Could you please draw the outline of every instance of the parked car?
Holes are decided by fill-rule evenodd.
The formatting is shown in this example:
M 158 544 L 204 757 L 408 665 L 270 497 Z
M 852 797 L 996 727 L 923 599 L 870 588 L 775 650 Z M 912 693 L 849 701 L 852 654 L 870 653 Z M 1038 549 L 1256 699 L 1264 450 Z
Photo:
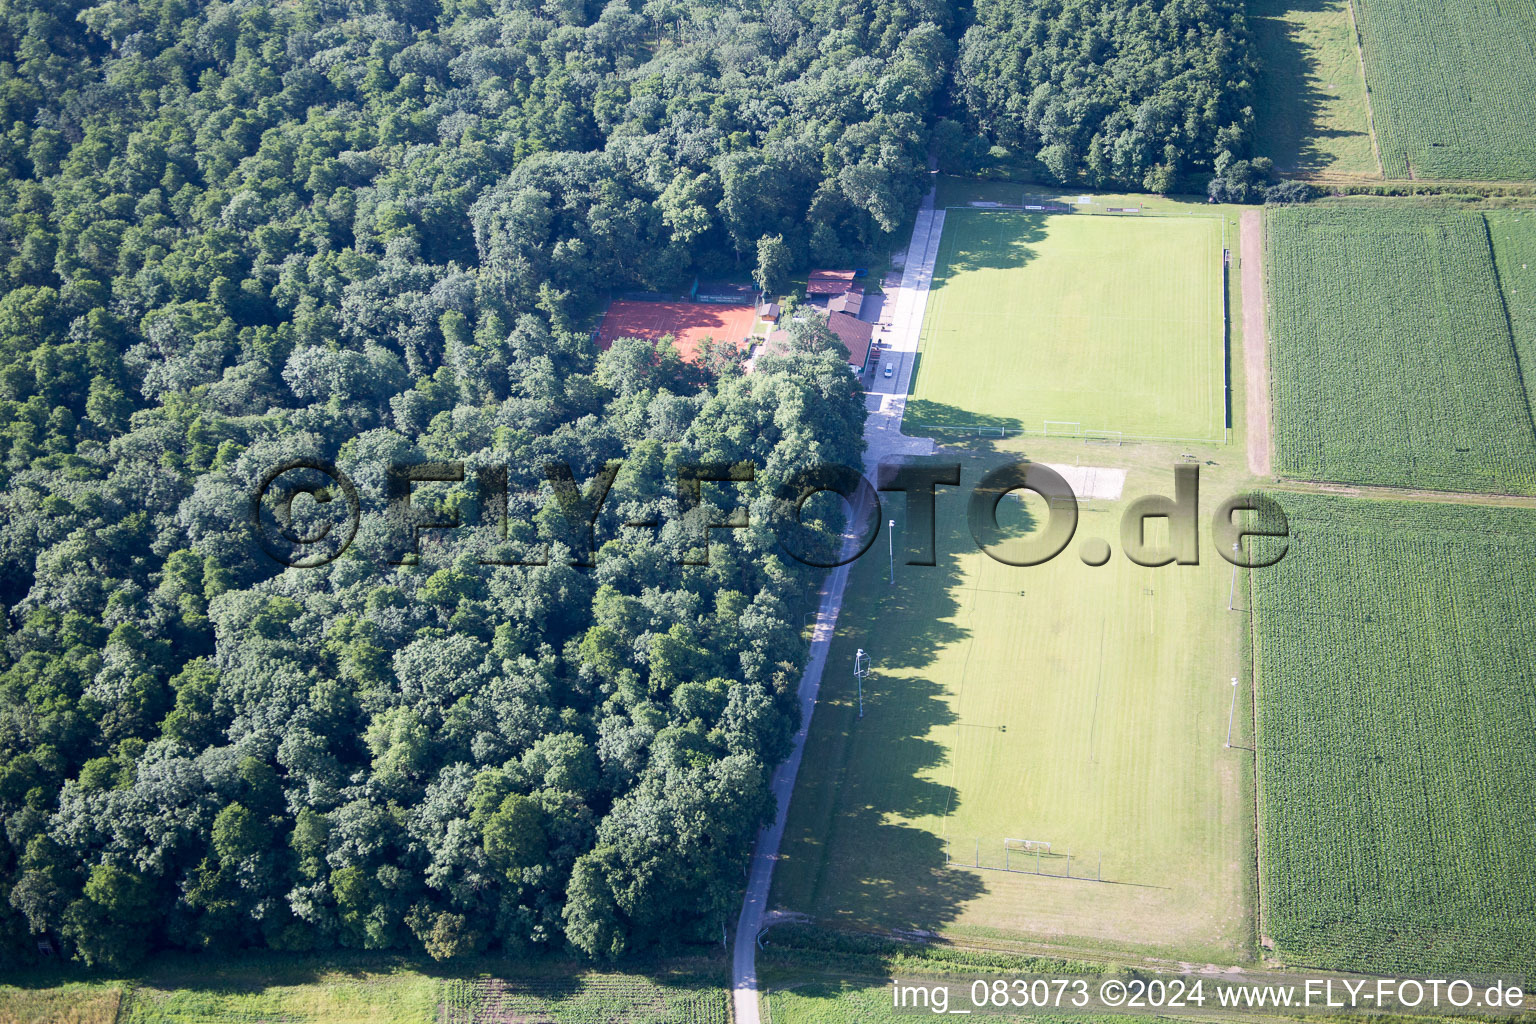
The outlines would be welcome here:
M 886 378 L 890 378 L 893 376 L 894 368 L 894 363 L 887 363 L 884 368 L 883 375 Z

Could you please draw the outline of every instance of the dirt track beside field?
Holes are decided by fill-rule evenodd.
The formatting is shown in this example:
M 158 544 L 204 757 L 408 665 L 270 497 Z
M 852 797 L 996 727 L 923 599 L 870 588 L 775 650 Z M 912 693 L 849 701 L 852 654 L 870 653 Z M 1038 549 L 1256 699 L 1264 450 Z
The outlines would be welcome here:
M 1251 210 L 1242 212 L 1240 220 L 1241 270 L 1246 397 L 1247 455 L 1250 472 L 1259 477 L 1271 476 L 1271 424 L 1263 268 L 1262 211 Z

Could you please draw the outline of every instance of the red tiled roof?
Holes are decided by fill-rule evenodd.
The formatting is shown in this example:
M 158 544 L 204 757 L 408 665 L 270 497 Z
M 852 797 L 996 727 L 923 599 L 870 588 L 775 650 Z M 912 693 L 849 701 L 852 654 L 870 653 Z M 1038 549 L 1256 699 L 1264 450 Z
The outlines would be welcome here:
M 854 270 L 814 270 L 809 275 L 806 291 L 807 295 L 840 295 L 852 288 L 854 280 Z

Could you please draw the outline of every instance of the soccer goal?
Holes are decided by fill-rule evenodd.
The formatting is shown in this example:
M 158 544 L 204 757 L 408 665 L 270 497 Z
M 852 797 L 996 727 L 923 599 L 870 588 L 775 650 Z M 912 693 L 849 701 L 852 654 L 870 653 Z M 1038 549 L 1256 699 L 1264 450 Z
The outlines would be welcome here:
M 1009 871 L 1019 870 L 1041 874 L 1041 857 L 1051 855 L 1051 843 L 1044 841 L 1016 838 L 1005 838 L 1003 842 L 1004 862 L 1004 870 Z M 1026 855 L 1033 854 L 1033 862 L 1025 861 L 1023 867 L 1014 869 L 1011 855 L 1016 852 Z
M 1014 838 L 1005 838 L 1003 841 L 1005 849 L 1011 849 L 1026 852 L 1036 852 L 1051 853 L 1051 843 L 1044 841 Z
M 1075 436 L 1081 434 L 1081 423 L 1077 421 L 1057 421 L 1045 420 L 1044 425 L 1044 433 L 1048 436 L 1054 435 Z
M 1001 438 L 1006 436 L 1006 428 L 1000 427 L 978 426 L 976 430 L 978 436 L 989 437 L 996 437 Z
M 1084 445 L 1123 446 L 1124 436 L 1122 431 L 1113 431 L 1095 430 L 1087 433 L 1084 437 Z

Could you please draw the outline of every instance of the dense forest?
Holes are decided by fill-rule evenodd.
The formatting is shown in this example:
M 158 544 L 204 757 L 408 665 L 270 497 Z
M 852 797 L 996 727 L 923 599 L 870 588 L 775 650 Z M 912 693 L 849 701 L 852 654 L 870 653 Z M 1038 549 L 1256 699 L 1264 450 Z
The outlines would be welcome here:
M 1233 161 L 1247 156 L 1254 114 L 1251 105 L 1255 70 L 1241 0 L 976 0 L 973 25 L 963 33 L 954 74 L 956 91 L 970 117 L 992 138 L 1020 155 L 1033 156 L 1048 180 L 1166 192 L 1198 173 L 1221 175 Z
M 399 948 L 445 957 L 473 950 L 561 948 L 612 957 L 651 943 L 720 939 L 755 830 L 773 812 L 766 774 L 787 750 L 803 648 L 801 612 L 820 577 L 784 554 L 759 514 L 703 559 L 699 529 L 679 505 L 677 467 L 692 462 L 755 465 L 756 481 L 706 493 L 703 513 L 723 520 L 738 500 L 761 513 L 777 485 L 812 462 L 860 463 L 863 404 L 827 332 L 810 327 L 750 373 L 727 351 L 693 365 L 637 340 L 596 351 L 589 325 L 609 290 L 671 288 L 695 274 L 782 277 L 786 267 L 846 263 L 890 247 L 926 188 L 928 158 L 975 167 L 1001 148 L 1065 178 L 1155 186 L 1241 153 L 1246 135 L 1244 36 L 1224 3 L 1143 2 L 1126 18 L 1094 12 L 1108 4 L 980 4 L 975 12 L 923 0 L 826 0 L 725 6 L 703 0 L 398 0 L 382 3 L 0 2 L 0 804 L 0 957 L 24 963 L 45 943 L 84 963 L 117 966 L 157 947 Z M 247 497 L 266 472 L 291 459 L 333 460 L 359 486 L 363 524 L 345 556 L 320 567 L 286 569 L 263 553 L 246 520 Z M 460 462 L 463 481 L 417 485 L 412 499 L 423 522 L 461 521 L 457 530 L 424 531 L 413 565 L 384 509 L 391 462 Z M 583 487 L 618 462 L 590 552 L 562 524 L 544 466 L 563 462 Z M 505 540 L 477 482 L 498 466 L 507 471 Z M 1115 76 L 1041 70 L 1069 55 Z M 1102 27 L 1085 50 L 1064 42 L 1085 20 Z

